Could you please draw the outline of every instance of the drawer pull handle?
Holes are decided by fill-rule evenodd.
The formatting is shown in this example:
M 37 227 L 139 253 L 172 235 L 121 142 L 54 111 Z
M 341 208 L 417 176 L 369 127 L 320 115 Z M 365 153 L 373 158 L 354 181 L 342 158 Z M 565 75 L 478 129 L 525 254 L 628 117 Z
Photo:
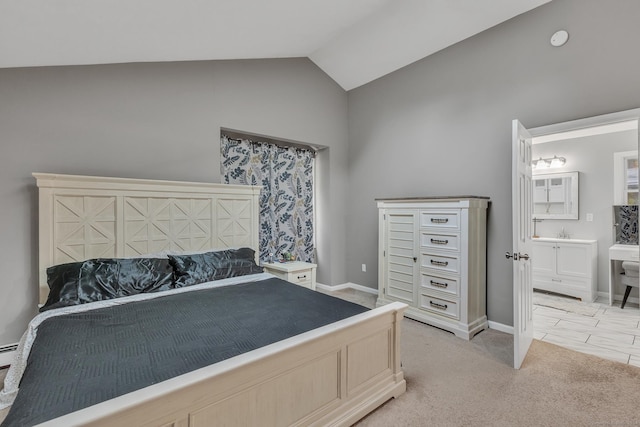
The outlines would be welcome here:
M 448 240 L 434 239 L 432 237 L 431 242 L 432 244 L 445 245 L 447 245 L 448 244 Z
M 297 279 L 306 279 L 306 275 L 301 275 L 303 276 L 297 276 Z
M 429 220 L 433 223 L 441 224 L 448 223 L 449 218 L 432 218 Z
M 442 288 L 446 288 L 448 287 L 448 283 L 444 283 L 438 282 L 431 280 L 430 283 L 432 286 Z
M 430 262 L 432 265 L 441 266 L 445 267 L 448 266 L 448 262 L 446 261 L 439 261 L 431 259 Z
M 445 304 L 439 304 L 432 301 L 429 301 L 430 305 L 435 308 L 441 310 L 445 310 L 449 307 Z

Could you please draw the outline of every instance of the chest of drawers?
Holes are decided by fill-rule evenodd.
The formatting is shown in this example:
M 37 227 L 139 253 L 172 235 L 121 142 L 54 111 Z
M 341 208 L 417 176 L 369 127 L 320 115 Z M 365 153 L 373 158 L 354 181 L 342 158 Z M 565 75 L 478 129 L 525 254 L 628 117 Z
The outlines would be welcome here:
M 406 316 L 452 332 L 461 338 L 468 339 L 487 327 L 486 308 L 486 211 L 490 200 L 480 197 L 456 197 L 452 198 L 387 199 L 378 200 L 379 216 L 379 287 L 378 306 L 393 301 L 405 302 L 410 306 L 405 312 Z

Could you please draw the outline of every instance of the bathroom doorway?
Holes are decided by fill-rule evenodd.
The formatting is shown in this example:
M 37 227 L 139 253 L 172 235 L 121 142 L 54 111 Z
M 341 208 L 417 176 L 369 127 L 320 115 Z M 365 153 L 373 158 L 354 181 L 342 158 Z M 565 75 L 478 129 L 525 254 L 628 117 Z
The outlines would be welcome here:
M 578 172 L 580 184 L 578 188 L 579 204 L 577 219 L 538 218 L 535 223 L 537 236 L 597 241 L 596 301 L 581 301 L 567 297 L 537 293 L 533 294 L 534 338 L 560 345 L 571 349 L 604 357 L 640 366 L 640 332 L 625 328 L 624 324 L 636 325 L 640 315 L 636 294 L 624 310 L 619 309 L 619 301 L 613 307 L 608 304 L 609 286 L 609 247 L 613 244 L 614 164 L 614 153 L 639 151 L 638 121 L 640 109 L 636 109 L 612 114 L 536 128 L 529 130 L 533 138 L 532 157 L 533 163 L 543 163 L 544 168 L 534 168 L 534 175 L 542 173 L 551 175 Z M 520 213 L 514 211 L 514 218 Z

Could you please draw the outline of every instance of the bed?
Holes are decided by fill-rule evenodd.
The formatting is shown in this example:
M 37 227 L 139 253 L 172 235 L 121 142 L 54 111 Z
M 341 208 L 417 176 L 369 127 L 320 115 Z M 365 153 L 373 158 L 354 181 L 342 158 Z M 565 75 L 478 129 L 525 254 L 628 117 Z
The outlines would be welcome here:
M 389 399 L 404 393 L 406 385 L 400 363 L 400 326 L 405 304 L 396 303 L 348 316 L 290 336 L 229 357 L 70 413 L 46 422 L 41 425 L 128 425 L 163 426 L 254 425 L 350 425 Z M 34 174 L 39 188 L 40 302 L 45 303 L 49 295 L 46 272 L 49 267 L 98 259 L 134 259 L 145 255 L 170 252 L 179 259 L 184 254 L 216 253 L 258 247 L 258 187 L 45 174 Z M 206 292 L 218 292 L 210 301 L 220 301 L 220 293 L 239 292 L 232 305 L 238 306 L 251 299 L 259 301 L 251 310 L 286 299 L 274 296 L 276 285 L 283 296 L 298 294 L 303 298 L 316 298 L 315 292 L 283 282 L 264 273 L 252 271 L 248 276 L 232 277 L 192 286 L 188 293 L 206 291 L 198 287 L 213 287 Z M 163 290 L 140 297 L 164 302 L 176 296 L 165 296 Z M 87 316 L 114 315 L 111 308 L 99 307 L 102 311 L 88 312 Z M 119 302 L 131 297 L 116 299 L 118 308 L 127 305 Z M 198 294 L 197 301 L 204 305 L 204 294 Z M 235 282 L 232 286 L 218 286 L 226 281 Z M 258 254 L 252 250 L 251 255 L 258 259 Z

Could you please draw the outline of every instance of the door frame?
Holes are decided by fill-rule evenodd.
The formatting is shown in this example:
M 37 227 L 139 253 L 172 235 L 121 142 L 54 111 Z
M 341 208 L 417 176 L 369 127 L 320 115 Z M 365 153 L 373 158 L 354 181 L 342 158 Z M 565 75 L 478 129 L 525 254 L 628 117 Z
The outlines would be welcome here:
M 594 127 L 601 126 L 610 125 L 622 122 L 636 120 L 638 123 L 638 148 L 640 153 L 640 107 L 634 109 L 626 110 L 580 119 L 531 128 L 526 129 L 534 139 L 550 135 L 578 131 Z M 512 216 L 512 229 L 520 215 L 519 208 L 514 202 Z M 520 314 L 514 304 L 513 323 L 515 326 L 517 318 Z M 512 171 L 512 185 L 517 181 L 516 171 Z M 533 295 L 529 295 L 529 301 L 533 301 Z

